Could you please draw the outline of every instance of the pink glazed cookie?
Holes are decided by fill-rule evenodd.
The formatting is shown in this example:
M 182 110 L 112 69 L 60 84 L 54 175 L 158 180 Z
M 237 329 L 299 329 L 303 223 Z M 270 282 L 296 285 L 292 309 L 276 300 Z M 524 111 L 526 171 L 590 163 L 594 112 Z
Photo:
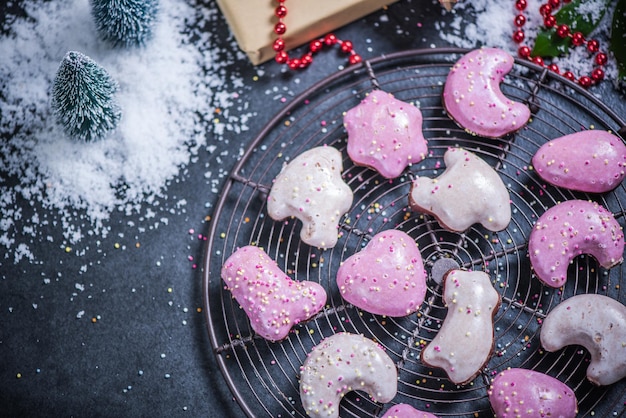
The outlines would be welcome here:
M 343 181 L 341 176 L 342 168 L 342 156 L 338 150 L 329 146 L 322 146 L 307 150 L 299 155 L 286 165 L 275 179 L 267 200 L 267 212 L 273 220 L 282 220 L 293 216 L 301 220 L 303 224 L 300 236 L 302 241 L 311 246 L 322 248 L 331 248 L 336 245 L 338 238 L 338 224 L 341 217 L 351 208 L 353 197 L 352 189 Z
M 364 249 L 345 260 L 339 268 L 336 279 L 338 287 L 342 296 L 345 300 L 359 308 L 371 313 L 395 317 L 406 316 L 418 310 L 424 299 L 426 292 L 426 277 L 421 255 L 417 245 L 411 237 L 402 231 L 394 230 L 387 230 L 376 234 Z
M 575 418 L 577 413 L 577 401 L 573 390 L 557 379 L 545 374 L 536 371 L 514 368 L 499 373 L 493 381 L 488 393 L 490 402 L 497 418 L 533 418 L 542 417 L 565 418 Z
M 408 103 L 395 99 L 392 94 L 379 90 L 374 90 L 357 106 L 347 111 L 344 117 L 344 125 L 348 133 L 347 150 L 349 156 L 355 164 L 372 168 L 376 170 L 384 177 L 390 179 L 400 176 L 404 170 L 409 164 L 418 162 L 424 159 L 427 153 L 427 144 L 422 132 L 422 114 L 418 108 Z
M 437 178 L 418 177 L 412 182 L 409 197 L 409 203 L 412 210 L 433 215 L 443 227 L 449 230 L 460 232 L 464 231 L 474 224 L 479 223 L 491 231 L 500 231 L 507 227 L 511 219 L 510 197 L 506 187 L 496 171 L 483 160 L 474 154 L 461 148 L 450 148 L 444 155 L 446 170 Z
M 443 369 L 453 383 L 462 385 L 471 382 L 479 373 L 488 361 L 494 346 L 494 332 L 493 319 L 500 305 L 501 298 L 499 294 L 493 287 L 487 273 L 479 271 L 450 270 L 444 278 L 443 300 L 447 307 L 448 311 L 441 327 L 434 339 L 422 350 L 421 357 L 422 362 L 429 366 Z
M 349 392 L 355 390 L 366 391 L 375 402 L 389 402 L 394 398 L 397 392 L 397 382 L 398 376 L 396 367 L 392 360 L 380 346 L 370 339 L 360 335 L 341 332 L 324 339 L 309 353 L 300 369 L 300 397 L 306 413 L 313 418 L 330 418 L 339 417 L 340 400 Z
M 548 210 L 540 216 L 529 236 L 529 254 L 532 267 L 538 279 L 548 286 L 555 288 L 563 286 L 567 279 L 567 271 L 571 260 L 582 254 L 592 255 L 602 267 L 608 269 L 622 262 L 624 249 L 624 235 L 621 227 L 612 214 L 599 204 L 595 202 L 580 200 L 570 200 L 558 204 Z
M 501 92 L 500 85 L 505 75 L 509 73 L 513 67 L 514 59 L 505 51 L 495 48 L 481 48 L 472 51 L 463 56 L 452 68 L 446 80 L 443 95 L 443 103 L 450 117 L 469 132 L 478 135 L 490 138 L 498 138 L 518 130 L 526 124 L 530 117 L 530 111 L 527 105 L 509 99 Z
M 610 191 L 619 186 L 626 174 L 626 146 L 620 138 L 606 131 L 592 130 L 587 130 L 553 139 L 541 146 L 532 158 L 534 169 L 543 180 L 556 186 L 574 190 L 592 193 L 601 193 Z
M 271 341 L 278 341 L 286 337 L 293 326 L 300 322 L 308 319 L 320 311 L 326 302 L 326 293 L 323 287 L 314 282 L 306 281 L 301 282 L 293 280 L 283 273 L 275 261 L 270 258 L 262 249 L 254 246 L 245 246 L 233 253 L 225 262 L 221 271 L 221 276 L 234 297 L 246 313 L 255 332 L 264 338 Z
M 436 415 L 418 410 L 407 404 L 397 404 L 388 409 L 382 416 L 382 418 L 437 418 Z

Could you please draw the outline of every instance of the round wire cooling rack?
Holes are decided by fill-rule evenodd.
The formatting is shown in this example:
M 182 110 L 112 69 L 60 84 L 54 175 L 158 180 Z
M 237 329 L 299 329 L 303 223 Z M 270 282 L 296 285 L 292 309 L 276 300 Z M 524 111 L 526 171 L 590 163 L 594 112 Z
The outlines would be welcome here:
M 626 122 L 582 88 L 529 62 L 516 60 L 515 66 L 500 85 L 505 96 L 530 105 L 534 116 L 522 130 L 497 141 L 468 134 L 447 116 L 441 102 L 442 89 L 451 66 L 468 50 L 454 49 L 410 50 L 379 57 L 336 73 L 299 95 L 271 120 L 255 138 L 227 179 L 212 217 L 203 271 L 203 286 L 206 320 L 211 343 L 226 383 L 246 416 L 307 416 L 299 399 L 299 369 L 311 349 L 326 337 L 341 331 L 362 334 L 380 343 L 398 367 L 398 394 L 390 404 L 377 404 L 361 391 L 351 392 L 342 399 L 340 410 L 341 417 L 379 416 L 393 404 L 407 403 L 440 416 L 493 417 L 487 395 L 490 381 L 496 373 L 511 366 L 537 370 L 559 379 L 575 391 L 579 404 L 579 416 L 626 416 L 626 380 L 607 387 L 595 387 L 584 377 L 590 357 L 583 347 L 571 346 L 552 354 L 542 350 L 539 340 L 541 323 L 549 311 L 562 300 L 579 293 L 599 293 L 626 303 L 626 281 L 624 264 L 605 270 L 591 257 L 576 257 L 568 271 L 568 281 L 562 289 L 546 288 L 533 276 L 527 254 L 527 240 L 536 218 L 556 203 L 573 198 L 595 200 L 611 211 L 624 227 L 626 199 L 625 185 L 601 195 L 572 192 L 543 183 L 529 165 L 534 152 L 547 140 L 589 128 L 613 131 L 624 139 Z M 425 301 L 417 313 L 401 318 L 377 316 L 360 310 L 341 299 L 334 277 L 341 262 L 362 248 L 377 232 L 392 228 L 403 230 L 417 241 L 428 273 L 444 264 L 488 272 L 503 301 L 494 318 L 496 344 L 491 358 L 475 381 L 463 386 L 454 385 L 441 370 L 430 368 L 419 362 L 420 351 L 433 339 L 447 312 L 442 300 L 442 286 L 430 277 Z M 338 245 L 326 250 L 310 247 L 299 240 L 301 223 L 293 218 L 278 222 L 266 215 L 265 200 L 272 182 L 284 164 L 307 149 L 322 145 L 334 146 L 343 153 L 344 179 L 354 193 L 353 207 L 340 222 Z M 444 171 L 443 154 L 451 146 L 470 150 L 495 167 L 510 192 L 513 216 L 509 226 L 496 234 L 476 225 L 463 233 L 448 232 L 434 218 L 409 211 L 408 196 L 411 180 L 417 176 L 437 177 Z M 328 292 L 326 308 L 313 318 L 294 327 L 286 339 L 273 343 L 254 335 L 245 314 L 219 277 L 222 264 L 237 248 L 250 244 L 261 246 L 292 279 L 318 281 Z M 354 107 L 375 87 L 394 94 L 397 99 L 419 106 L 423 116 L 423 132 L 428 141 L 429 155 L 395 180 L 386 180 L 372 170 L 354 165 L 347 156 L 343 112 Z

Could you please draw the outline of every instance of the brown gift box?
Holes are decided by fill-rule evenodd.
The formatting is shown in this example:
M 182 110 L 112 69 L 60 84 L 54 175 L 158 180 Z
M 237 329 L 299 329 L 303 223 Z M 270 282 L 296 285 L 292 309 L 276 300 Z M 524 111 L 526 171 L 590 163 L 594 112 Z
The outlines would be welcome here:
M 299 46 L 309 41 L 322 36 L 348 23 L 356 20 L 396 1 L 397 0 L 292 0 L 284 3 L 289 12 L 284 19 L 287 31 L 284 37 L 288 49 Z M 273 58 L 275 54 L 272 45 L 277 36 L 273 30 L 275 25 L 278 21 L 274 13 L 278 4 L 277 0 L 216 0 L 229 25 L 240 47 L 248 56 L 251 62 L 256 65 Z

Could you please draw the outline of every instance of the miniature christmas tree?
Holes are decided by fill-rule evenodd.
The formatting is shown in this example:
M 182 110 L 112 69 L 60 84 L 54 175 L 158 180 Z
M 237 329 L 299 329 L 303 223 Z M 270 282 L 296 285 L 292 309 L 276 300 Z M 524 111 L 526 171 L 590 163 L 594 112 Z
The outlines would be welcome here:
M 57 119 L 69 136 L 78 140 L 91 141 L 103 138 L 106 133 L 116 127 L 121 117 L 121 110 L 114 95 L 118 87 L 115 81 L 106 70 L 90 58 L 79 52 L 70 51 L 66 54 L 61 63 L 56 75 L 52 89 L 52 108 L 56 115 Z
M 158 10 L 158 0 L 91 0 L 92 10 L 92 14 L 99 34 L 102 39 L 116 46 L 121 46 L 128 47 L 138 45 L 143 45 L 152 35 L 152 29 L 155 23 Z

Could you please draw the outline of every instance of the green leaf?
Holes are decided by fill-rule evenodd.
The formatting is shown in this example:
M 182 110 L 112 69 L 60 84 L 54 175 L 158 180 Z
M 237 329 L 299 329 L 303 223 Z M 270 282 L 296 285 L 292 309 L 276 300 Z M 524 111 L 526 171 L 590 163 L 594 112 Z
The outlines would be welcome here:
M 619 78 L 622 82 L 626 82 L 626 0 L 619 0 L 615 9 L 612 23 L 611 38 L 610 42 L 611 42 L 610 48 L 614 55 L 618 65 L 619 71 Z
M 557 13 L 554 15 L 559 25 L 564 24 L 568 26 L 571 32 L 580 32 L 586 37 L 598 26 L 604 15 L 611 0 L 574 0 L 559 9 Z M 542 30 L 538 33 L 536 41 L 531 53 L 532 56 L 552 57 L 567 54 L 571 45 L 571 40 L 569 37 L 561 38 L 556 34 L 555 28 L 547 30 Z

